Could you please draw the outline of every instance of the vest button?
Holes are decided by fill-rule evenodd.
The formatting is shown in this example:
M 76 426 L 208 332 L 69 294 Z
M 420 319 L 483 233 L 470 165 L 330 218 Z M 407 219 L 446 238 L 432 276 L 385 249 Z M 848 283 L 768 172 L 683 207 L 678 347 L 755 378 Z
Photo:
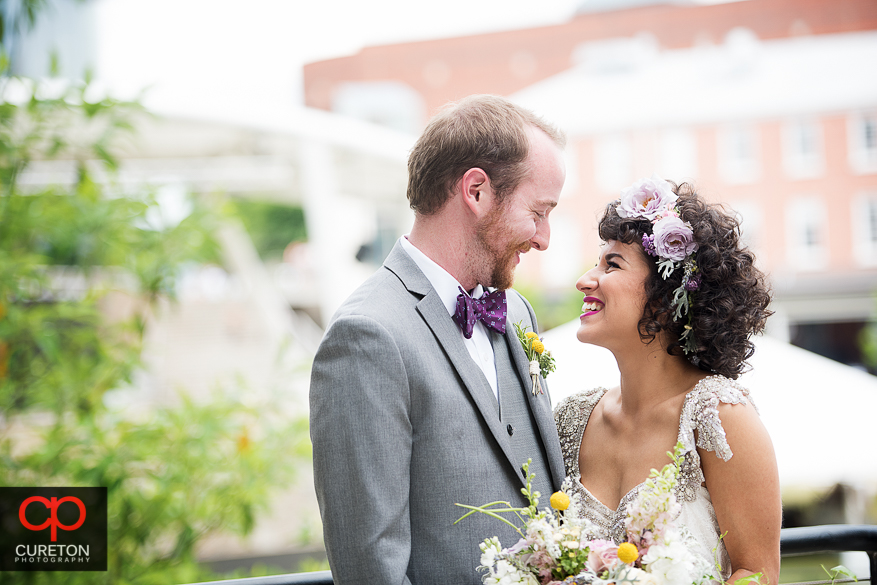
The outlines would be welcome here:
M 509 435 L 509 436 L 513 436 L 514 432 L 514 427 L 510 424 L 508 424 L 507 427 L 507 431 Z

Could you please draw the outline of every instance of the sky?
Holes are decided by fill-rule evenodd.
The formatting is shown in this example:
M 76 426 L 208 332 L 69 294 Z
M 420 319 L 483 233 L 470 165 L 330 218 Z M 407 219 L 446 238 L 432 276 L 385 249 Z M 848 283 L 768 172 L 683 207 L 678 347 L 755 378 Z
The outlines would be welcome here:
M 413 0 L 107 0 L 96 0 L 98 75 L 117 93 L 129 94 L 149 86 L 144 103 L 162 108 L 170 104 L 183 111 L 207 107 L 271 107 L 285 103 L 302 104 L 301 68 L 304 63 L 353 54 L 365 46 L 523 28 L 560 23 L 572 17 L 579 0 L 443 0 L 436 2 Z

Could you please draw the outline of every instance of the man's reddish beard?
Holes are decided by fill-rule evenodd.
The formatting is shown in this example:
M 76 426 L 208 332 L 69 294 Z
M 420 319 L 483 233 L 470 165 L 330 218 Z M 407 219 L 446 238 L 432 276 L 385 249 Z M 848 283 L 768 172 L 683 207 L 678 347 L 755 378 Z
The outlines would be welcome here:
M 476 227 L 476 237 L 490 268 L 489 282 L 479 282 L 484 286 L 504 290 L 511 288 L 514 280 L 515 260 L 518 252 L 524 253 L 530 250 L 530 245 L 528 241 L 512 244 L 499 248 L 497 243 L 504 241 L 506 234 L 510 231 L 505 216 L 506 209 L 504 205 L 499 205 Z

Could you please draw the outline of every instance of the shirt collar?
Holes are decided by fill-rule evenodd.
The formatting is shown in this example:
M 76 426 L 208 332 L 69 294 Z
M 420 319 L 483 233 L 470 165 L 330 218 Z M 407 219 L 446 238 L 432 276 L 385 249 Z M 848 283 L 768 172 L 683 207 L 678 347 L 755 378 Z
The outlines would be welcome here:
M 461 285 L 451 274 L 427 256 L 409 241 L 407 235 L 400 238 L 400 243 L 404 249 L 433 286 L 451 316 L 456 312 L 457 297 L 460 293 Z M 471 292 L 471 298 L 480 298 L 485 292 L 483 287 L 479 283 Z

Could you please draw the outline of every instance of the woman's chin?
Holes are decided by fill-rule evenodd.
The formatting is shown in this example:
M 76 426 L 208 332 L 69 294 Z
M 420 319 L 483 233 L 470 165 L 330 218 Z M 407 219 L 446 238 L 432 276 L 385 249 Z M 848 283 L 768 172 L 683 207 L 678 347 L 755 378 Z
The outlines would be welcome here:
M 583 343 L 594 343 L 593 337 L 588 330 L 587 326 L 583 323 L 578 329 L 576 333 L 577 340 Z

